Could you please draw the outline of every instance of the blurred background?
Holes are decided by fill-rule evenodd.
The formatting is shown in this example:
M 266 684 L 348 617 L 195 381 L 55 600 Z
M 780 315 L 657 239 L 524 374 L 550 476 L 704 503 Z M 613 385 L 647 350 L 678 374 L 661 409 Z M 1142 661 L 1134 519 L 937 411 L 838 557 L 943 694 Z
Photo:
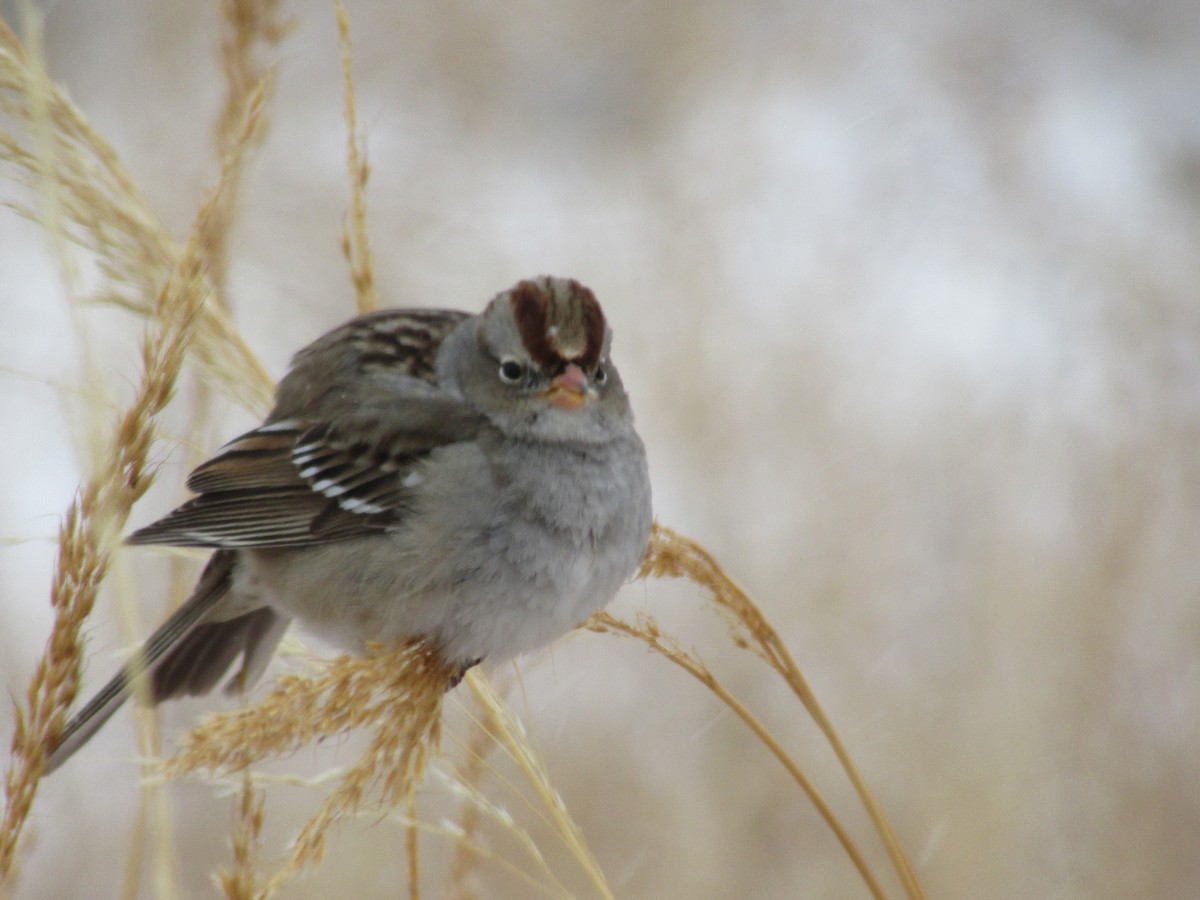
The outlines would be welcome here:
M 616 354 L 649 448 L 658 519 L 706 544 L 781 630 L 890 817 L 931 897 L 1187 897 L 1200 885 L 1200 290 L 1200 8 L 1191 0 L 1141 2 L 770 2 L 350 3 L 359 111 L 372 166 L 368 217 L 382 302 L 475 309 L 516 279 L 544 272 L 574 276 L 595 289 L 616 331 Z M 629 641 L 580 633 L 524 664 L 512 698 L 619 897 L 852 897 L 866 894 L 843 852 L 784 770 L 708 692 Z M 229 302 L 247 340 L 277 378 L 293 351 L 354 312 L 340 241 L 349 198 L 336 22 L 329 3 L 295 0 L 267 139 L 248 171 L 233 242 Z M 103 386 L 81 383 L 81 344 L 50 244 L 32 223 L 0 214 L 0 538 L 0 669 L 9 693 L 20 697 L 49 630 L 54 534 L 83 472 L 80 407 Z M 122 157 L 155 213 L 182 239 L 216 170 L 212 127 L 222 101 L 218 3 L 76 0 L 44 7 L 46 67 Z M 18 897 L 121 896 L 163 896 L 163 870 L 130 859 L 140 812 L 131 718 L 124 712 L 38 795 Z M 822 790 L 879 869 L 886 861 L 830 752 L 795 700 L 752 655 L 734 649 L 694 588 L 650 581 L 628 587 L 615 612 L 649 611 L 749 703 Z M 341 829 L 319 871 L 283 897 L 402 895 L 403 832 L 371 819 Z M 172 787 L 176 883 L 187 897 L 211 894 L 211 871 L 228 860 L 232 800 L 206 783 Z M 86 693 L 110 676 L 122 647 L 114 590 L 135 588 L 145 629 L 166 609 L 166 557 L 127 550 L 90 624 Z M 180 500 L 189 457 L 241 432 L 253 417 L 218 398 L 208 434 L 184 434 L 179 408 L 166 418 L 159 482 L 129 523 L 141 526 Z M 137 381 L 140 322 L 103 309 L 85 315 L 93 354 L 112 379 L 102 391 L 118 409 Z M 295 787 L 267 801 L 267 849 L 276 853 L 316 801 Z M 424 839 L 426 895 L 440 896 L 448 845 Z M 172 704 L 162 718 L 169 738 L 223 700 Z M 480 897 L 526 897 L 523 883 L 485 865 Z M 301 754 L 278 771 L 327 769 L 334 752 Z M 421 809 L 434 820 L 453 811 L 430 786 Z M 519 817 L 532 818 L 495 780 L 491 788 Z M 13 713 L 2 705 L 0 733 L 7 742 Z

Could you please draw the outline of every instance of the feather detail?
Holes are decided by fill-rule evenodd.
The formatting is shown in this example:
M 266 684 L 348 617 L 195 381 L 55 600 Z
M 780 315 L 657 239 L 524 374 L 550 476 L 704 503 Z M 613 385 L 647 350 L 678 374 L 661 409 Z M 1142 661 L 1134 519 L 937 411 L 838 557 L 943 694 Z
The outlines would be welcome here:
M 129 543 L 225 548 L 299 547 L 381 532 L 400 523 L 412 504 L 413 493 L 424 480 L 416 469 L 434 449 L 474 437 L 479 427 L 479 416 L 454 397 L 421 394 L 410 399 L 399 396 L 385 410 L 368 404 L 333 424 L 290 419 L 270 423 L 229 442 L 217 456 L 197 468 L 188 479 L 188 486 L 201 493 L 162 519 L 130 535 Z
M 190 490 L 199 493 L 258 487 L 281 487 L 303 484 L 303 478 L 292 466 L 281 464 L 289 457 L 298 435 L 309 425 L 295 420 L 287 420 L 260 427 L 227 443 L 220 454 L 196 468 L 188 478 L 187 485 Z

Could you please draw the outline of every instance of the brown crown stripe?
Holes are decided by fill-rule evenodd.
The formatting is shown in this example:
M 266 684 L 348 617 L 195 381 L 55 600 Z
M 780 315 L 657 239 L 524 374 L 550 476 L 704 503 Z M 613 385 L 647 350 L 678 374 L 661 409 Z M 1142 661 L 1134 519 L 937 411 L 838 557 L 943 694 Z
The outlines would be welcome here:
M 589 372 L 599 363 L 605 331 L 605 320 L 601 308 L 592 291 L 574 280 L 566 281 L 566 296 L 555 296 L 552 285 L 547 281 L 527 281 L 517 283 L 510 293 L 513 315 L 523 343 L 534 362 L 545 369 L 552 369 L 572 361 Z

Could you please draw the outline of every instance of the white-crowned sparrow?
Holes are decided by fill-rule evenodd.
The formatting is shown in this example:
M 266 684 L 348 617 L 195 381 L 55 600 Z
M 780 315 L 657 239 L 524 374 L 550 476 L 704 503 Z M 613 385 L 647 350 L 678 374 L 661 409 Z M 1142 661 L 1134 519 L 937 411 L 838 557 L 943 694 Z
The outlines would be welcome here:
M 648 538 L 652 515 L 647 463 L 620 378 L 609 357 L 611 331 L 592 292 L 574 280 L 540 276 L 502 292 L 478 316 L 449 310 L 389 309 L 355 318 L 299 351 L 276 393 L 276 405 L 264 424 L 228 444 L 187 479 L 198 496 L 130 537 L 128 542 L 216 548 L 190 598 L 147 640 L 142 653 L 151 701 L 210 691 L 241 654 L 231 689 L 251 684 L 260 676 L 292 618 L 354 652 L 369 642 L 422 636 L 433 641 L 449 664 L 465 669 L 483 659 L 503 659 L 544 645 L 608 603 L 637 567 Z M 129 695 L 133 674 L 128 666 L 70 721 L 47 766 L 54 770 L 90 737 Z

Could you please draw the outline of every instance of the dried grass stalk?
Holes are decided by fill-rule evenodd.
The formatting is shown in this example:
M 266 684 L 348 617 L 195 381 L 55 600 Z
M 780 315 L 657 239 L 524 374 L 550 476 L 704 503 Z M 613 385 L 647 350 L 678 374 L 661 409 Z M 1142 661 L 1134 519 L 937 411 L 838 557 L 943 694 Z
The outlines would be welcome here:
M 455 853 L 451 860 L 443 893 L 443 900 L 476 900 L 480 896 L 478 871 L 480 855 L 471 848 L 478 846 L 478 834 L 483 821 L 483 811 L 470 795 L 460 795 L 464 797 L 457 816 L 461 838 L 456 841 Z M 463 743 L 464 761 L 456 767 L 456 781 L 465 786 L 469 786 L 479 793 L 484 779 L 489 770 L 487 765 L 488 757 L 497 744 L 481 718 L 483 710 L 478 701 L 474 701 L 479 715 L 472 715 L 469 735 Z
M 240 772 L 268 758 L 296 751 L 316 741 L 339 736 L 363 727 L 372 732 L 367 749 L 358 760 L 341 774 L 338 783 L 315 815 L 306 823 L 281 866 L 263 885 L 264 895 L 270 895 L 307 865 L 319 865 L 328 828 L 338 819 L 356 812 L 369 802 L 387 809 L 396 806 L 416 784 L 430 750 L 439 744 L 441 700 L 455 673 L 435 650 L 416 640 L 388 650 L 374 645 L 364 657 L 339 656 L 314 676 L 281 676 L 268 696 L 253 707 L 210 717 L 190 732 L 178 754 L 165 762 L 163 771 L 169 778 L 196 772 L 221 773 Z
M 256 788 L 252 774 L 247 770 L 243 776 L 237 809 L 232 831 L 233 862 L 231 867 L 220 869 L 217 874 L 219 884 L 229 900 L 266 900 L 267 894 L 262 891 L 258 884 L 257 864 L 261 848 L 261 832 L 264 820 L 265 794 Z
M 23 705 L 16 704 L 11 763 L 5 774 L 5 805 L 0 827 L 0 881 L 6 879 L 46 761 L 80 687 L 81 626 L 91 611 L 131 505 L 148 489 L 154 474 L 147 461 L 154 434 L 154 420 L 171 398 L 185 355 L 197 337 L 210 287 L 204 270 L 200 240 L 219 205 L 228 174 L 238 166 L 243 141 L 223 160 L 221 175 L 200 208 L 191 239 L 181 251 L 169 257 L 172 263 L 148 306 L 148 322 L 142 343 L 142 374 L 132 402 L 117 421 L 60 526 L 58 559 L 50 597 L 56 615 L 47 647 L 30 680 Z M 7 27 L 0 23 L 0 106 L 24 120 L 28 131 L 52 136 L 34 148 L 52 156 L 44 160 L 25 151 L 13 137 L 0 133 L 0 161 L 15 163 L 18 171 L 54 173 L 63 214 L 49 225 L 109 239 L 113 223 L 105 219 L 129 197 L 109 203 L 109 191 L 135 193 L 107 145 L 92 136 L 84 120 L 39 69 L 36 58 L 25 53 Z M 243 135 L 252 133 L 261 111 L 261 90 L 247 109 Z M 145 250 L 148 231 L 127 244 Z M 31 118 L 39 111 L 50 119 L 40 124 Z
M 748 594 L 733 581 L 705 548 L 694 541 L 656 523 L 639 574 L 639 578 L 686 578 L 705 589 L 713 606 L 724 619 L 737 646 L 755 653 L 782 677 L 822 731 L 867 810 L 909 898 L 925 898 L 912 867 L 887 818 L 864 781 L 845 746 L 792 657 L 785 643 Z M 588 623 L 591 630 L 635 637 L 689 672 L 732 709 L 775 754 L 804 789 L 841 842 L 873 894 L 882 898 L 882 890 L 858 849 L 813 786 L 761 722 L 733 697 L 695 656 L 681 649 L 674 640 L 661 634 L 651 617 L 641 617 L 636 625 L 627 623 L 601 612 Z
M 640 615 L 635 623 L 630 623 L 603 612 L 593 616 L 588 627 L 598 633 L 609 633 L 637 638 L 693 676 L 732 710 L 768 748 L 784 766 L 807 795 L 843 847 L 874 897 L 881 900 L 885 895 L 877 879 L 854 841 L 818 790 L 777 741 L 766 726 L 735 697 L 695 655 L 683 650 L 675 639 L 662 633 L 651 615 Z
M 192 326 L 209 290 L 193 247 L 176 274 L 166 283 L 156 303 L 157 316 L 142 338 L 142 378 L 131 405 L 119 419 L 92 475 L 83 483 L 60 528 L 58 560 L 50 594 L 55 616 L 50 638 L 27 689 L 24 705 L 16 705 L 16 729 L 12 744 L 13 761 L 6 775 L 4 819 L 0 825 L 0 880 L 6 874 L 45 763 L 80 687 L 81 626 L 91 611 L 108 568 L 110 556 L 133 503 L 146 491 L 154 476 L 146 460 L 154 434 L 154 419 L 168 403 L 194 331 Z
M 292 23 L 281 20 L 278 0 L 222 0 L 221 63 L 226 85 L 225 98 L 214 129 L 217 158 L 226 158 L 237 148 L 239 159 L 245 160 L 248 150 L 260 146 L 266 136 L 268 123 L 265 116 L 257 116 L 254 130 L 248 133 L 242 127 L 252 106 L 269 104 L 275 93 L 276 71 L 274 64 L 264 64 L 259 58 L 262 52 L 274 50 L 291 29 Z M 227 186 L 201 240 L 217 304 L 227 311 L 228 245 L 236 215 L 244 166 L 240 165 L 229 173 Z
M 230 168 L 222 195 L 199 239 L 213 291 L 212 305 L 227 314 L 231 308 L 228 290 L 230 246 L 250 150 L 259 148 L 267 137 L 269 121 L 264 112 L 257 115 L 251 132 L 243 127 L 252 108 L 269 106 L 274 99 L 276 86 L 275 50 L 291 28 L 280 16 L 278 0 L 222 0 L 220 60 L 225 83 L 225 98 L 213 128 L 217 159 L 235 157 L 239 164 Z M 255 896 L 256 882 L 250 851 L 255 849 L 262 816 L 262 798 L 251 804 L 253 787 L 248 774 L 242 788 L 239 816 L 233 837 L 234 859 L 232 869 L 217 872 L 219 882 L 229 897 L 249 898 Z M 132 853 L 138 839 L 151 838 L 156 849 L 154 876 L 161 879 L 169 868 L 163 864 L 171 858 L 171 823 L 161 795 L 163 787 L 156 779 L 142 779 L 143 808 L 153 811 L 156 817 L 150 828 L 140 828 L 130 843 Z M 183 468 L 190 471 L 202 462 L 212 409 L 213 390 L 207 378 L 193 379 L 188 400 L 185 433 L 195 437 L 187 446 Z M 171 556 L 169 572 L 168 608 L 174 608 L 187 597 L 196 574 L 192 561 L 182 556 Z M 157 756 L 157 716 L 151 714 L 135 716 L 144 758 Z M 252 820 L 250 806 L 256 806 L 257 823 Z M 126 634 L 131 644 L 139 638 Z
M 113 150 L 57 85 L 49 80 L 13 32 L 0 19 L 0 111 L 12 125 L 0 133 L 0 177 L 14 181 L 46 199 L 51 217 L 17 200 L 5 201 L 9 208 L 41 223 L 60 243 L 76 245 L 94 256 L 100 281 L 88 300 L 124 308 L 142 317 L 153 318 L 160 312 L 158 301 L 167 280 L 183 269 L 186 249 L 176 244 L 146 205 L 138 189 Z M 224 313 L 211 303 L 200 310 L 194 323 L 193 352 L 206 377 L 244 406 L 261 411 L 269 407 L 274 384 Z M 254 134 L 262 109 L 264 89 L 249 93 L 242 126 L 251 123 L 250 135 Z M 223 169 L 238 158 L 249 138 L 243 126 L 235 151 L 224 156 Z
M 212 130 L 218 159 L 228 157 L 244 141 L 236 157 L 240 163 L 229 171 L 220 200 L 199 238 L 213 292 L 210 305 L 227 315 L 232 307 L 228 297 L 229 245 L 237 215 L 242 182 L 250 150 L 259 148 L 267 136 L 269 121 L 265 113 L 258 113 L 253 131 L 247 133 L 242 126 L 251 107 L 268 107 L 276 94 L 276 65 L 259 59 L 266 51 L 273 51 L 288 34 L 293 24 L 280 19 L 278 0 L 222 0 L 220 59 L 227 92 Z M 190 471 L 203 462 L 206 451 L 204 439 L 211 413 L 213 392 L 208 378 L 192 380 L 184 433 L 196 437 L 187 444 L 182 469 Z M 171 556 L 167 608 L 176 608 L 189 595 L 196 569 L 186 557 Z
M 423 826 L 425 830 L 445 836 L 454 841 L 458 849 L 475 859 L 493 862 L 539 892 L 553 897 L 572 898 L 572 894 L 554 873 L 533 837 L 519 824 L 508 810 L 488 797 L 476 783 L 466 781 L 440 770 L 435 770 L 435 775 L 446 790 L 461 801 L 462 808 L 472 810 L 481 823 L 485 820 L 490 821 L 514 838 L 538 869 L 537 876 L 526 872 L 509 859 L 497 855 L 484 846 L 476 830 L 469 831 L 460 823 L 443 821 L 439 827 Z M 443 900 L 466 900 L 485 895 L 479 885 L 474 869 L 466 880 L 452 880 L 446 885 L 442 895 Z
M 537 893 L 569 900 L 574 896 L 555 876 L 534 840 L 525 829 L 521 827 L 507 810 L 487 797 L 475 784 L 465 782 L 444 770 L 435 768 L 431 773 L 433 778 L 453 796 L 461 800 L 464 808 L 476 809 L 480 817 L 494 822 L 514 837 L 539 868 L 542 879 L 523 870 L 512 861 L 493 852 L 483 845 L 476 833 L 466 831 L 459 823 L 446 819 L 436 824 L 413 819 L 410 815 L 393 811 L 387 819 L 406 828 L 415 828 L 424 833 L 450 840 L 466 852 L 482 860 L 489 861 L 504 869 Z M 444 900 L 464 900 L 454 884 L 447 884 L 441 895 Z M 469 897 L 484 896 L 477 885 L 471 885 Z
M 335 2 L 343 76 L 345 116 L 348 137 L 347 158 L 351 189 L 351 223 L 342 231 L 342 250 L 349 267 L 359 313 L 366 313 L 379 307 L 379 301 L 374 281 L 373 262 L 367 233 L 365 192 L 370 172 L 364 140 L 358 129 L 352 62 L 352 48 L 348 15 L 341 1 Z
M 226 97 L 215 127 L 217 155 L 222 158 L 243 141 L 242 128 L 252 96 L 265 83 L 268 96 L 273 94 L 275 78 L 275 65 L 263 63 L 258 56 L 263 52 L 274 51 L 293 29 L 295 22 L 280 18 L 279 0 L 221 0 L 222 32 L 220 54 L 226 86 Z M 264 123 L 259 121 L 258 130 L 247 136 L 253 145 L 258 145 L 265 136 Z
M 411 823 L 406 827 L 406 853 L 408 868 L 409 894 L 410 900 L 419 900 L 420 890 L 419 845 L 419 828 L 416 822 L 415 784 L 410 785 L 406 799 L 407 815 Z
M 142 347 L 143 375 L 133 403 L 118 420 L 111 443 L 92 476 L 81 487 L 77 498 L 68 509 L 59 532 L 59 553 L 50 595 L 55 617 L 50 639 L 26 691 L 25 703 L 15 709 L 16 729 L 12 743 L 13 761 L 6 775 L 4 819 L 0 825 L 0 879 L 6 873 L 45 762 L 80 686 L 81 626 L 90 613 L 109 564 L 110 555 L 134 501 L 148 488 L 153 476 L 146 459 L 153 436 L 153 420 L 168 402 L 192 332 L 190 325 L 207 294 L 207 283 L 194 265 L 165 287 L 160 302 L 160 326 L 148 328 Z
M 465 679 L 483 710 L 485 727 L 492 737 L 511 757 L 534 790 L 546 811 L 557 835 L 585 872 L 599 896 L 606 898 L 614 897 L 601 868 L 590 849 L 581 830 L 570 815 L 561 797 L 552 784 L 544 764 L 530 742 L 523 726 L 478 670 L 467 672 Z

